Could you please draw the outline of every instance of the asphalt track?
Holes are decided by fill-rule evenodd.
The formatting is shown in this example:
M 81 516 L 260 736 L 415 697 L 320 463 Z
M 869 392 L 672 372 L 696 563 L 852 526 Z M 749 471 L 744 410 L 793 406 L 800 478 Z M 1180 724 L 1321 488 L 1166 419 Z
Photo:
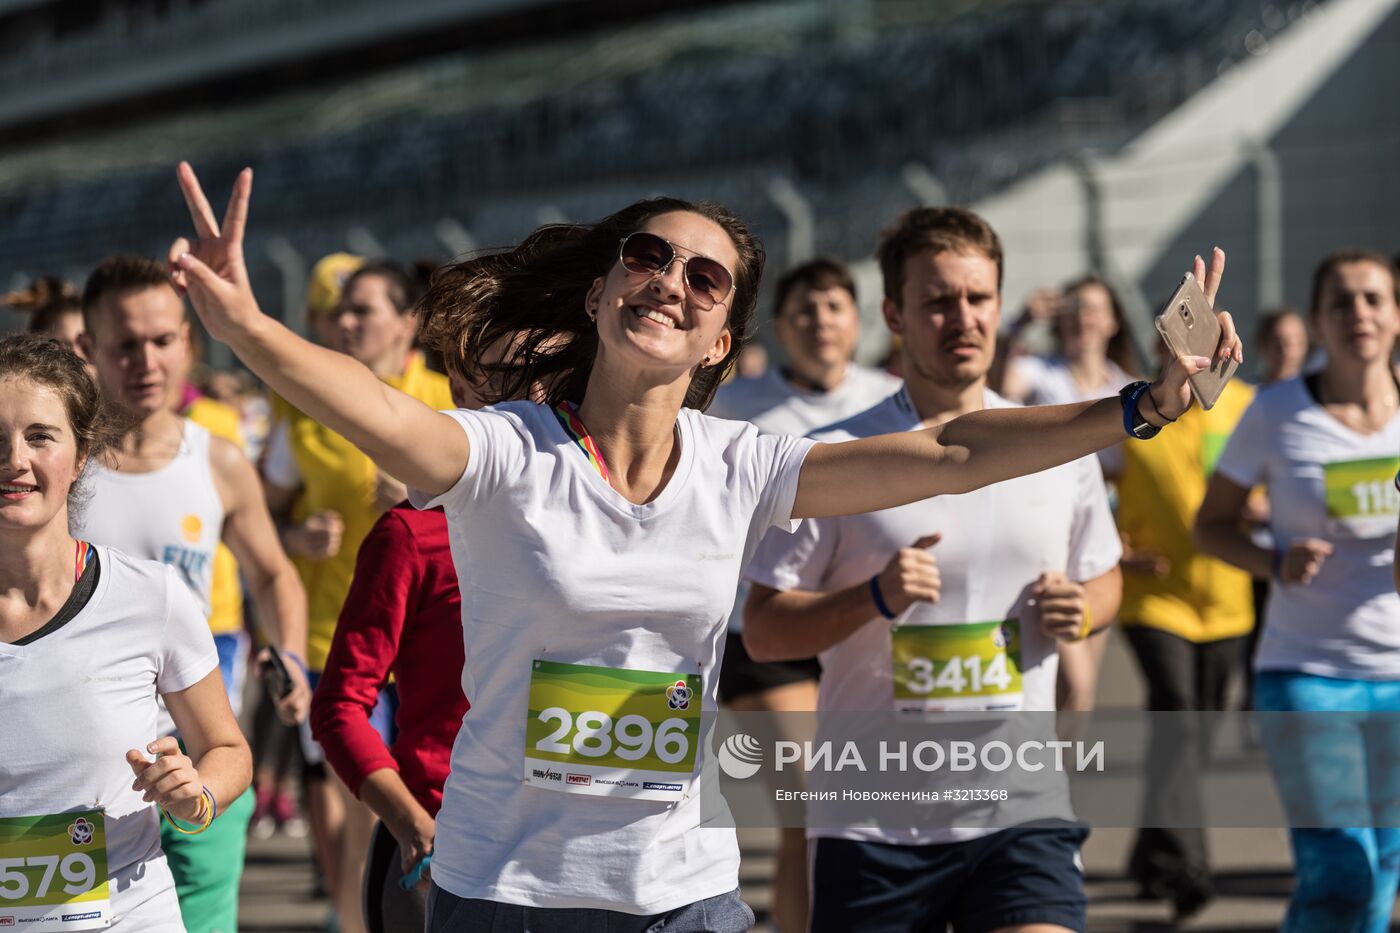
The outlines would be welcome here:
M 1170 909 L 1163 903 L 1138 901 L 1122 873 L 1131 839 L 1129 830 L 1107 829 L 1094 832 L 1084 850 L 1090 901 L 1090 933 L 1154 933 L 1176 929 L 1208 933 L 1262 933 L 1279 929 L 1293 881 L 1286 831 L 1219 829 L 1210 831 L 1208 840 L 1217 880 L 1218 896 L 1203 912 L 1176 928 L 1171 924 Z M 276 837 L 265 842 L 250 842 L 241 898 L 240 930 L 261 933 L 305 933 L 326 930 L 327 901 L 313 898 L 313 880 L 307 841 Z M 742 852 L 741 883 L 744 896 L 759 917 L 758 931 L 772 931 L 766 922 L 776 833 L 766 830 L 740 831 Z M 1099 698 L 1099 707 L 1136 707 L 1142 703 L 1142 688 L 1137 669 L 1121 638 L 1116 635 L 1106 657 Z

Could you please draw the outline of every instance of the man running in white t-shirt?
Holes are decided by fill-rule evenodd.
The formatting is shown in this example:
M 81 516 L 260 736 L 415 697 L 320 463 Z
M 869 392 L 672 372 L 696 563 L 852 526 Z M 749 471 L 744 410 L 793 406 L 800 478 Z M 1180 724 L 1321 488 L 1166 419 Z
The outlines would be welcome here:
M 118 254 L 105 260 L 90 274 L 82 296 L 86 331 L 79 339 L 83 355 L 95 368 L 103 396 L 132 421 L 111 466 L 92 463 L 86 478 L 93 499 L 75 520 L 74 536 L 141 558 L 172 564 L 209 616 L 215 547 L 222 541 L 236 556 L 270 640 L 287 657 L 292 689 L 276 706 L 288 723 L 304 719 L 311 699 L 304 672 L 307 603 L 297 572 L 281 548 L 255 469 L 237 446 L 176 413 L 175 399 L 188 378 L 190 328 L 183 301 L 169 282 L 163 266 L 144 257 Z M 220 804 L 227 816 L 199 836 L 178 834 L 162 824 L 162 839 L 176 883 L 184 923 L 191 933 L 234 929 L 246 830 L 253 806 L 251 792 Z M 238 640 L 215 636 L 226 683 L 233 683 Z M 174 732 L 174 723 L 162 715 L 162 735 Z
M 1056 642 L 1080 639 L 1111 622 L 1121 597 L 1120 548 L 1097 463 L 1087 459 L 962 495 L 941 497 L 865 515 L 805 521 L 794 535 L 768 535 L 746 571 L 753 585 L 746 607 L 745 643 L 759 661 L 820 655 L 822 711 L 990 709 L 1055 710 Z M 1086 903 L 1078 851 L 1088 829 L 1067 823 L 998 829 L 968 827 L 811 829 L 812 931 L 941 931 L 950 922 L 958 933 L 1019 933 L 1086 929 Z M 961 208 L 922 208 L 906 213 L 881 239 L 878 255 L 884 280 L 883 314 L 891 331 L 901 336 L 905 390 L 815 436 L 828 441 L 935 426 L 967 412 L 1011 405 L 986 388 L 1001 311 L 1002 250 L 997 235 L 981 218 Z M 960 676 L 971 665 L 983 676 Z
M 860 316 L 854 280 L 844 262 L 822 256 L 790 269 L 779 281 L 774 295 L 775 333 L 786 359 L 757 378 L 740 378 L 721 387 L 707 413 L 716 417 L 749 421 L 764 433 L 800 436 L 853 415 L 892 395 L 902 385 L 895 376 L 851 362 L 859 338 Z M 814 657 L 763 663 L 753 661 L 744 648 L 741 636 L 746 587 L 741 586 L 729 623 L 719 687 L 719 699 L 730 708 L 749 711 L 815 711 L 819 665 Z M 783 830 L 775 868 L 772 918 L 779 931 L 805 931 L 807 907 L 805 841 L 802 829 Z

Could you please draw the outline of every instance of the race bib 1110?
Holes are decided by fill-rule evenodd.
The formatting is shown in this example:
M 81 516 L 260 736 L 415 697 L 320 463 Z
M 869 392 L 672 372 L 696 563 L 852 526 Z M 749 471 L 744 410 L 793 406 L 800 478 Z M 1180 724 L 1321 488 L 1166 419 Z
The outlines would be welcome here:
M 43 816 L 0 819 L 0 928 L 11 926 L 29 933 L 105 929 L 111 922 L 104 812 L 99 809 Z
M 674 801 L 685 795 L 694 771 L 701 724 L 701 675 L 624 669 L 536 660 L 532 663 L 524 760 L 524 780 L 533 786 L 569 793 Z
M 1400 494 L 1393 481 L 1400 459 L 1396 457 L 1377 458 L 1330 463 L 1324 465 L 1325 498 L 1333 533 L 1359 538 L 1369 538 L 1393 535 L 1400 512 Z

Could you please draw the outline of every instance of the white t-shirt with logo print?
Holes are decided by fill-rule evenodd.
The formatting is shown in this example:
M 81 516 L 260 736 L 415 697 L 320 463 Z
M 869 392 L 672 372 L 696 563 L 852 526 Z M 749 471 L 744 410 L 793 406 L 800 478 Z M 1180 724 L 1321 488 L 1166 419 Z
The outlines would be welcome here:
M 143 933 L 180 933 L 184 932 L 173 882 L 159 839 L 159 810 L 131 788 L 135 776 L 124 758 L 129 748 L 143 749 L 157 737 L 157 695 L 191 688 L 219 666 L 213 639 L 199 604 L 172 568 L 152 561 L 135 560 L 101 545 L 93 546 L 100 566 L 98 583 L 86 606 L 65 624 L 26 645 L 0 644 L 0 705 L 5 720 L 0 729 L 0 819 L 105 808 L 111 904 L 119 929 Z
M 1242 488 L 1266 485 L 1270 501 L 1270 530 L 1277 547 L 1285 549 L 1292 540 L 1312 537 L 1328 541 L 1335 548 L 1309 585 L 1272 585 L 1255 664 L 1260 671 L 1296 671 L 1330 677 L 1375 680 L 1400 679 L 1400 600 L 1393 581 L 1394 540 L 1400 496 L 1391 480 L 1400 450 L 1400 412 L 1377 432 L 1362 436 L 1340 422 L 1312 397 L 1302 377 L 1261 388 L 1237 425 L 1217 466 L 1217 472 Z
M 1014 619 L 1020 623 L 1021 710 L 1054 711 L 1058 657 L 1055 640 L 1041 631 L 1034 608 L 1028 605 L 1029 590 L 1043 571 L 1060 571 L 1076 582 L 1095 579 L 1115 568 L 1122 554 L 1100 470 L 1091 456 L 1064 465 L 959 495 L 945 495 L 874 513 L 806 520 L 793 535 L 767 535 L 745 573 L 750 581 L 781 591 L 835 592 L 864 582 L 882 571 L 897 551 L 936 531 L 944 536 L 933 549 L 943 581 L 938 603 L 915 602 L 892 623 L 878 616 L 872 604 L 870 621 L 841 642 L 821 653 L 820 711 L 889 713 L 894 701 L 892 625 L 944 625 Z M 918 429 L 921 421 L 906 391 L 902 391 L 880 405 L 814 435 L 815 440 L 829 443 Z M 971 828 L 901 829 L 809 829 L 815 835 L 901 844 L 941 843 L 975 838 L 991 831 Z M 987 390 L 986 408 L 1015 406 Z M 808 790 L 824 790 L 820 771 L 808 775 Z
M 454 746 L 438 827 L 432 875 L 452 895 L 534 906 L 598 908 L 643 915 L 663 912 L 736 889 L 739 854 L 734 829 L 702 827 L 698 795 L 672 803 L 559 792 L 525 784 L 522 770 L 533 661 L 702 675 L 701 710 L 712 717 L 726 626 L 739 571 L 769 526 L 789 526 L 801 465 L 811 440 L 762 435 L 751 425 L 717 419 L 683 408 L 676 424 L 680 451 L 674 474 L 652 503 L 629 503 L 603 480 L 548 407 L 515 401 L 479 411 L 451 411 L 470 439 L 470 464 L 452 489 L 434 498 L 410 494 L 417 507 L 444 506 L 461 589 L 466 660 L 461 684 L 471 703 Z

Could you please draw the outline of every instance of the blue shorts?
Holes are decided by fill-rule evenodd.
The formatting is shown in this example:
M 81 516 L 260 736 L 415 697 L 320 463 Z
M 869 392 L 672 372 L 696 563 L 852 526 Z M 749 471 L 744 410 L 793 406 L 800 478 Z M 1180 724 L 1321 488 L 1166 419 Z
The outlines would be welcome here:
M 898 845 L 827 838 L 813 839 L 811 933 L 944 933 L 949 923 L 957 933 L 987 933 L 1008 926 L 1037 923 L 1055 924 L 1084 933 L 1087 907 L 1079 851 L 1089 832 L 1086 826 L 1069 822 L 1006 829 L 980 839 L 946 844 Z
M 231 708 L 236 718 L 241 715 L 243 696 L 246 678 L 249 637 L 246 633 L 239 631 L 213 635 L 219 666 Z

